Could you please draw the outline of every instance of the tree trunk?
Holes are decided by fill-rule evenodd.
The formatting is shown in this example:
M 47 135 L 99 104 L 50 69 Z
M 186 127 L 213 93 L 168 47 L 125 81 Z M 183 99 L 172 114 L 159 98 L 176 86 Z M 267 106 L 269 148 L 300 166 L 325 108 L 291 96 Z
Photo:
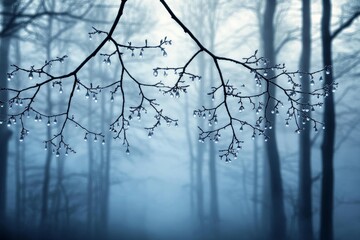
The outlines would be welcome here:
M 104 147 L 100 147 L 100 160 L 99 183 L 100 188 L 99 195 L 99 223 L 100 227 L 98 233 L 99 235 L 103 235 L 106 239 L 107 217 L 107 201 L 108 187 L 107 185 L 108 183 L 106 179 L 107 158 L 106 155 L 108 154 L 104 151 Z M 101 107 L 101 113 L 100 126 L 101 132 L 105 132 L 105 117 L 106 113 L 105 104 L 105 98 L 104 94 L 101 94 L 101 104 L 100 109 Z M 102 66 L 99 66 L 99 71 L 103 71 Z M 96 146 L 97 144 L 98 143 L 94 144 Z
M 46 221 L 47 223 L 48 213 L 48 199 L 49 191 L 50 177 L 50 172 L 52 156 L 52 151 L 50 146 L 49 144 L 46 156 L 44 168 L 44 172 L 42 188 L 42 196 L 41 215 L 41 223 L 42 227 L 45 227 Z M 47 136 L 49 140 L 51 137 L 51 133 L 50 126 L 47 131 Z
M 217 181 L 216 160 L 217 155 L 215 143 L 213 141 L 209 141 L 209 168 L 210 198 L 210 229 L 212 233 L 212 235 L 216 237 L 218 233 L 219 229 L 218 230 L 219 216 L 218 195 Z M 212 77 L 214 76 L 209 76 Z
M 218 238 L 219 229 L 219 208 L 218 197 L 217 174 L 216 162 L 217 156 L 217 149 L 214 141 L 209 141 L 209 163 L 210 197 L 210 228 L 212 235 L 216 238 Z M 209 47 L 210 51 L 214 52 L 215 48 L 216 32 L 216 25 L 217 17 L 216 13 L 218 4 L 218 0 L 213 0 L 208 2 L 210 10 L 210 13 L 208 17 L 210 33 L 209 35 L 210 39 Z M 210 86 L 214 86 L 215 79 L 213 65 L 210 65 L 209 74 Z M 210 108 L 214 108 L 214 102 L 210 99 L 209 104 Z M 214 126 L 211 126 L 212 130 L 214 129 Z
M 270 139 L 265 145 L 266 150 L 269 163 L 270 177 L 271 215 L 271 222 L 270 231 L 271 239 L 281 240 L 286 238 L 286 219 L 284 205 L 282 182 L 280 160 L 275 132 L 276 131 L 275 116 L 277 115 L 270 113 L 274 108 L 275 103 L 273 99 L 270 100 L 265 114 L 272 125 L 273 129 L 266 128 L 265 133 Z M 268 0 L 266 4 L 264 15 L 263 30 L 263 46 L 266 60 L 267 59 L 271 65 L 276 64 L 274 45 L 274 28 L 273 23 L 276 6 L 276 0 Z M 269 85 L 269 93 L 271 96 L 275 96 L 275 89 L 274 85 Z M 275 73 L 270 72 L 270 77 Z
M 198 219 L 200 234 L 204 234 L 204 222 L 205 218 L 204 213 L 204 198 L 203 175 L 203 170 L 204 154 L 206 146 L 204 143 L 198 141 L 197 143 L 195 165 L 195 175 L 196 197 L 196 207 Z M 205 58 L 203 54 L 201 54 L 198 59 L 199 75 L 203 77 L 205 76 L 206 63 Z M 204 92 L 205 85 L 204 81 L 200 81 L 199 87 L 198 104 L 200 106 L 204 104 L 204 97 L 202 93 Z M 203 119 L 198 118 L 197 124 L 202 130 L 205 125 Z M 202 13 L 195 17 L 199 22 L 204 21 L 204 17 Z
M 204 219 L 204 203 L 203 182 L 203 164 L 204 158 L 205 144 L 198 142 L 197 145 L 196 162 L 195 167 L 196 165 L 196 197 L 197 212 L 200 230 L 201 232 L 203 231 Z M 205 62 L 203 58 L 204 57 L 200 57 L 199 65 L 200 69 L 200 73 L 204 73 L 203 69 L 204 69 Z M 204 127 L 204 123 L 203 119 L 198 120 L 198 125 L 201 129 L 202 128 Z M 199 96 L 199 104 L 203 104 L 203 98 L 200 93 Z M 199 88 L 203 89 L 203 82 L 200 83 L 201 87 Z
M 304 128 L 300 136 L 300 148 L 299 171 L 299 195 L 298 199 L 299 213 L 298 220 L 299 234 L 299 238 L 313 240 L 312 207 L 312 197 L 311 188 L 312 184 L 311 177 L 311 149 L 310 136 L 311 124 L 303 118 L 305 122 Z M 310 72 L 311 50 L 311 17 L 310 0 L 303 0 L 302 15 L 302 51 L 300 61 L 300 71 L 306 72 Z M 302 90 L 305 92 L 310 92 L 310 75 L 304 74 L 301 80 Z M 302 94 L 301 102 L 304 109 L 309 107 L 305 106 L 310 103 L 310 96 L 307 94 Z M 308 116 L 310 117 L 311 112 L 307 112 Z
M 0 233 L 3 232 L 6 222 L 6 201 L 7 191 L 6 193 L 7 185 L 7 172 L 8 150 L 8 144 L 10 139 L 11 133 L 7 127 L 6 122 L 0 125 Z M 7 76 L 9 64 L 9 49 L 11 38 L 10 36 L 5 36 L 1 39 L 0 48 L 0 54 L 1 58 L 0 63 L 0 88 L 8 88 Z M 4 12 L 11 12 L 12 8 L 13 1 L 9 0 L 2 0 L 2 8 Z M 8 112 L 8 108 L 7 104 L 4 104 L 3 107 L 0 107 L 0 116 L 1 120 L 5 121 L 7 117 Z M 0 91 L 0 101 L 6 103 L 8 100 L 8 91 Z M 9 18 L 4 16 L 2 24 L 3 28 L 8 25 Z
M 261 204 L 262 208 L 261 217 L 261 223 L 262 229 L 261 234 L 260 232 L 262 238 L 265 239 L 269 236 L 270 232 L 271 215 L 270 211 L 271 207 L 271 199 L 270 195 L 271 195 L 270 177 L 270 173 L 269 160 L 267 156 L 266 157 L 267 151 L 262 154 L 263 155 L 262 184 L 262 189 Z
M 20 193 L 21 199 L 21 205 L 20 203 L 21 209 L 20 211 L 22 222 L 23 225 L 26 221 L 27 215 L 27 185 L 26 166 L 25 162 L 26 154 L 25 156 L 26 150 L 26 146 L 24 143 L 21 149 L 20 160 L 20 165 L 21 183 L 21 195 Z
M 112 139 L 110 133 L 106 138 L 106 155 L 105 164 L 104 183 L 104 197 L 103 202 L 104 200 L 103 213 L 104 229 L 107 233 L 108 229 L 108 220 L 110 191 L 110 179 L 111 159 L 111 141 Z M 112 104 L 110 107 L 110 116 L 112 115 L 114 106 Z
M 41 217 L 41 225 L 43 228 L 47 224 L 48 218 L 48 203 L 49 187 L 51 175 L 51 170 L 52 152 L 52 148 L 51 144 L 48 144 L 47 149 L 44 168 L 44 172 L 42 190 L 42 194 Z M 46 59 L 49 60 L 52 58 L 51 53 L 52 49 L 50 36 L 52 36 L 52 18 L 49 16 L 47 28 L 48 37 L 46 44 Z M 52 90 L 49 84 L 46 87 L 47 94 L 46 97 L 47 102 L 46 109 L 46 114 L 51 116 L 52 112 L 52 108 L 51 93 Z M 51 139 L 52 135 L 52 128 L 49 126 L 46 131 L 47 139 Z M 47 67 L 47 71 L 50 71 L 49 67 Z
M 258 153 L 259 149 L 258 144 L 258 140 L 256 139 L 254 139 L 254 156 L 253 175 L 253 181 L 254 179 L 253 186 L 253 213 L 254 229 L 255 235 L 258 231 L 258 227 L 259 223 L 258 216 L 258 205 L 259 201 L 258 192 L 258 159 L 259 161 Z
M 209 166 L 210 200 L 210 229 L 214 237 L 217 237 L 219 229 L 218 230 L 219 216 L 218 196 L 217 177 L 216 162 L 217 156 L 217 152 L 216 147 L 214 141 L 209 141 Z M 216 34 L 215 30 L 215 26 L 214 21 L 215 23 L 214 15 L 211 15 L 210 20 L 210 51 L 214 51 Z M 210 64 L 209 72 L 210 86 L 214 86 L 214 70 Z M 214 103 L 211 99 L 209 103 L 210 108 L 214 108 Z M 212 14 L 216 10 L 212 8 Z M 214 126 L 211 126 L 212 130 L 214 129 Z
M 111 142 L 112 138 L 110 134 L 109 133 L 106 137 L 105 146 L 102 146 L 102 149 L 105 149 L 104 156 L 105 157 L 104 162 L 103 186 L 103 192 L 102 215 L 103 229 L 105 235 L 108 231 L 108 217 L 109 209 L 110 187 L 110 180 L 111 158 Z M 101 97 L 102 107 L 102 132 L 105 132 L 105 128 L 104 128 L 106 121 L 111 121 L 113 115 L 114 109 L 114 105 L 115 103 L 110 104 L 110 108 L 108 113 L 107 115 L 105 109 L 106 105 L 106 101 L 105 96 L 103 93 Z M 115 72 L 115 76 L 112 78 L 115 79 L 119 71 L 118 67 L 114 72 Z M 104 117 L 107 116 L 106 118 Z
M 65 159 L 63 155 L 61 155 L 57 160 L 57 180 L 56 187 L 55 202 L 54 217 L 54 221 L 55 227 L 59 229 L 60 228 L 59 217 L 60 219 L 62 200 L 62 183 L 63 179 L 64 163 Z
M 88 135 L 87 137 L 88 145 L 88 166 L 87 197 L 87 226 L 87 230 L 89 234 L 91 234 L 93 230 L 93 220 L 94 222 L 93 215 L 93 197 L 94 175 L 94 164 L 93 143 L 92 145 L 91 140 Z M 92 113 L 92 101 L 93 100 L 89 99 L 88 112 L 88 123 L 89 129 L 93 129 L 93 123 L 91 115 Z M 90 67 L 89 75 L 91 76 L 92 74 L 92 70 L 91 72 L 92 67 Z
M 324 120 L 325 128 L 323 136 L 322 150 L 322 180 L 320 219 L 320 240 L 333 240 L 333 206 L 334 184 L 334 174 L 333 165 L 334 149 L 335 127 L 335 110 L 333 93 L 330 86 L 330 89 L 324 103 Z M 323 12 L 321 24 L 323 65 L 326 66 L 332 66 L 332 49 L 330 29 L 331 9 L 331 0 L 322 0 L 323 6 Z M 329 69 L 325 75 L 324 85 L 330 85 L 333 81 L 333 71 Z
M 21 196 L 22 192 L 21 171 L 21 164 L 23 155 L 22 154 L 22 149 L 25 142 L 24 142 L 20 144 L 19 143 L 18 139 L 15 139 L 15 150 L 16 148 L 15 157 L 14 171 L 15 173 L 15 224 L 21 228 L 22 221 L 21 216 L 22 218 L 22 208 L 21 203 L 22 205 Z M 20 43 L 21 42 L 17 41 L 15 43 L 15 55 L 16 63 L 20 65 L 21 62 Z M 21 125 L 17 123 L 16 128 L 16 133 L 20 133 L 21 129 Z M 16 81 L 16 86 L 19 90 L 20 86 L 20 81 Z
M 193 141 L 191 141 L 191 140 L 193 136 L 191 132 L 190 125 L 190 116 L 188 110 L 190 108 L 189 103 L 189 98 L 187 93 L 185 96 L 185 120 L 186 136 L 188 144 L 189 152 L 189 158 L 190 162 L 189 169 L 189 182 L 190 180 L 189 187 L 189 195 L 190 211 L 190 215 L 191 219 L 195 219 L 195 190 L 196 188 L 194 179 L 195 179 L 194 169 L 195 161 L 195 157 L 193 145 Z

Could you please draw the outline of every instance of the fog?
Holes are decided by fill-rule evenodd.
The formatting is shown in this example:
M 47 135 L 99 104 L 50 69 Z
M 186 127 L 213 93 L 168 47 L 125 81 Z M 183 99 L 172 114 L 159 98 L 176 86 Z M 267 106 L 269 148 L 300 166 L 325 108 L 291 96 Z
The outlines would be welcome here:
M 2 2 L 0 39 L 1 161 L 1 188 L 0 215 L 1 239 L 317 239 L 360 239 L 360 193 L 357 186 L 360 182 L 360 151 L 359 76 L 360 6 L 357 1 L 333 1 L 332 5 L 329 41 L 324 40 L 323 6 L 327 1 L 230 1 L 216 0 L 156 1 L 152 0 L 104 1 L 24 1 Z M 302 7 L 308 3 L 311 7 L 307 22 Z M 330 46 L 330 55 L 326 55 L 327 42 Z

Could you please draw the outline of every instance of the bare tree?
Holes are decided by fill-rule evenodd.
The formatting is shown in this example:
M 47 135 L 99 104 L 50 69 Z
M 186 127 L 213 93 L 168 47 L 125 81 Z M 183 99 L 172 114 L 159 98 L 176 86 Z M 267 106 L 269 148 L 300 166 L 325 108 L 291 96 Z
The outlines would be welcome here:
M 5 219 L 6 213 L 6 184 L 7 170 L 8 148 L 8 144 L 11 133 L 3 123 L 0 127 L 0 133 L 1 137 L 0 144 L 0 199 L 0 232 L 3 232 L 6 221 Z M 0 88 L 7 88 L 8 84 L 6 74 L 8 70 L 9 62 L 8 58 L 9 54 L 10 36 L 1 38 L 0 52 L 2 59 L 0 62 Z M 9 12 L 12 10 L 13 1 L 9 0 L 10 1 L 2 1 L 2 9 Z M 11 23 L 11 17 L 4 17 L 2 21 L 2 29 L 7 28 Z M 3 119 L 7 115 L 8 111 L 8 106 L 4 106 L 0 108 L 0 115 Z M 1 91 L 0 96 L 1 102 L 7 102 L 8 98 L 8 92 Z
M 270 235 L 272 239 L 286 239 L 286 220 L 284 203 L 282 182 L 280 160 L 275 132 L 275 130 L 269 127 L 265 129 L 265 135 L 270 138 L 265 147 L 267 154 L 268 161 L 270 172 L 270 189 L 271 207 L 270 214 L 271 218 Z M 263 34 L 262 36 L 265 58 L 270 64 L 274 64 L 276 62 L 274 45 L 274 19 L 277 1 L 273 0 L 274 1 L 267 1 L 265 8 L 263 21 Z M 266 102 L 266 108 L 264 117 L 271 126 L 275 127 L 276 114 L 272 114 L 270 113 L 276 109 L 277 102 L 275 98 L 276 90 L 275 84 L 267 87 L 267 93 L 264 97 L 264 102 Z M 276 76 L 272 69 L 269 73 L 271 77 Z
M 321 194 L 320 230 L 320 240 L 333 240 L 333 218 L 334 184 L 334 167 L 333 169 L 334 155 L 335 129 L 336 126 L 335 117 L 334 90 L 336 89 L 333 83 L 333 74 L 332 67 L 333 63 L 332 56 L 332 41 L 345 29 L 350 26 L 355 19 L 360 16 L 359 8 L 342 24 L 331 34 L 331 0 L 323 0 L 322 3 L 323 7 L 323 11 L 321 23 L 322 43 L 322 53 L 323 63 L 325 66 L 329 66 L 326 71 L 324 85 L 326 88 L 326 95 L 324 107 L 324 124 L 326 130 L 323 135 L 322 152 L 322 171 Z
M 275 116 L 281 111 L 279 107 L 284 106 L 287 114 L 286 121 L 293 121 L 299 134 L 302 130 L 301 119 L 305 118 L 317 128 L 323 124 L 306 113 L 323 104 L 319 102 L 303 104 L 297 95 L 302 94 L 317 97 L 322 97 L 331 83 L 310 92 L 304 91 L 296 80 L 296 76 L 307 75 L 312 78 L 317 74 L 321 73 L 324 69 L 313 72 L 297 71 L 288 71 L 284 64 L 277 64 L 274 55 L 273 36 L 271 32 L 276 2 L 268 3 L 265 12 L 265 18 L 270 24 L 263 35 L 271 43 L 265 47 L 265 57 L 257 57 L 257 50 L 253 55 L 239 60 L 222 56 L 216 55 L 210 47 L 206 47 L 176 15 L 164 0 L 159 1 L 175 22 L 187 35 L 193 42 L 197 49 L 183 65 L 172 67 L 156 67 L 153 71 L 155 77 L 161 72 L 168 72 L 172 71 L 177 73 L 177 79 L 173 85 L 159 81 L 153 83 L 140 79 L 133 75 L 127 65 L 128 56 L 135 54 L 143 55 L 145 51 L 159 51 L 163 56 L 167 56 L 167 48 L 173 43 L 167 36 L 160 40 L 160 44 L 152 44 L 146 39 L 143 44 L 135 45 L 130 42 L 126 44 L 121 43 L 113 36 L 123 14 L 127 0 L 122 0 L 114 21 L 109 31 L 105 31 L 95 28 L 89 33 L 89 37 L 104 37 L 91 53 L 74 69 L 64 74 L 55 75 L 47 71 L 47 66 L 68 60 L 66 55 L 48 61 L 40 67 L 23 68 L 17 65 L 13 65 L 13 70 L 7 74 L 10 79 L 15 74 L 26 74 L 32 80 L 22 89 L 2 87 L 0 91 L 10 94 L 10 99 L 1 103 L 11 105 L 22 100 L 22 110 L 12 110 L 8 116 L 2 119 L 10 126 L 15 122 L 20 122 L 21 128 L 20 138 L 26 138 L 27 132 L 27 126 L 23 120 L 24 115 L 30 112 L 35 116 L 58 121 L 61 128 L 51 137 L 44 140 L 44 144 L 51 145 L 55 150 L 56 156 L 66 153 L 75 153 L 75 149 L 68 142 L 68 138 L 65 133 L 65 128 L 74 124 L 85 133 L 85 138 L 94 138 L 105 141 L 105 134 L 100 130 L 95 130 L 81 122 L 78 114 L 73 109 L 78 88 L 82 89 L 82 94 L 89 99 L 91 95 L 95 100 L 99 94 L 104 94 L 104 90 L 110 90 L 109 100 L 115 99 L 120 109 L 120 113 L 111 120 L 109 128 L 115 139 L 121 139 L 126 153 L 130 153 L 130 143 L 127 136 L 131 119 L 136 118 L 141 118 L 143 114 L 150 113 L 155 115 L 154 123 L 144 128 L 152 135 L 162 122 L 168 125 L 178 125 L 178 120 L 165 114 L 155 96 L 151 94 L 151 90 L 175 97 L 180 97 L 187 92 L 192 80 L 202 78 L 188 70 L 194 59 L 204 55 L 210 59 L 214 66 L 214 82 L 207 95 L 215 101 L 208 106 L 205 105 L 194 111 L 194 115 L 203 118 L 215 126 L 211 128 L 200 127 L 199 142 L 209 139 L 215 143 L 219 142 L 222 136 L 226 135 L 230 137 L 222 141 L 219 155 L 225 162 L 229 162 L 237 158 L 245 138 L 240 132 L 245 128 L 251 129 L 253 138 L 258 137 L 268 143 L 269 164 L 271 169 L 272 210 L 274 219 L 274 230 L 272 236 L 281 239 L 285 238 L 286 224 L 283 202 L 279 159 L 274 132 Z M 120 76 L 114 82 L 97 84 L 79 80 L 79 75 L 83 68 L 96 56 L 101 56 L 106 64 L 110 65 L 116 63 L 121 67 Z M 66 96 L 65 110 L 50 114 L 39 110 L 36 106 L 35 101 L 39 96 L 40 90 L 51 84 Z M 226 80 L 223 64 L 231 65 L 245 78 Z M 138 104 L 129 104 L 129 95 L 125 88 L 125 84 L 132 84 L 136 87 L 138 94 Z M 244 111 L 266 112 L 257 118 L 255 122 L 243 120 L 242 115 Z M 248 94 L 243 90 L 245 85 L 262 87 L 260 93 Z M 281 97 L 275 96 L 275 88 L 282 93 Z M 34 80 L 37 75 L 43 76 L 43 80 Z M 65 89 L 65 83 L 69 82 L 72 86 Z M 221 123 L 217 118 L 222 115 Z M 286 86 L 282 82 L 290 82 Z M 108 51 L 103 54 L 99 51 Z M 106 47 L 112 48 L 111 52 Z M 264 97 L 262 101 L 256 101 Z M 287 98 L 288 102 L 282 100 Z
M 299 238 L 313 240 L 312 204 L 312 187 L 311 164 L 311 146 L 310 135 L 311 125 L 303 118 L 304 125 L 303 132 L 300 136 L 300 147 L 299 170 L 299 193 L 298 198 L 299 216 L 298 220 L 299 228 Z M 306 72 L 310 71 L 311 47 L 311 5 L 309 0 L 302 0 L 302 49 L 299 69 Z M 310 84 L 315 81 L 306 75 L 302 76 L 301 83 L 303 89 L 306 93 L 310 91 Z M 303 94 L 301 99 L 304 106 L 310 102 L 310 98 L 307 94 Z M 311 112 L 307 113 L 310 117 Z
M 79 15 L 72 15 L 73 11 L 57 12 L 48 10 L 44 1 L 35 4 L 33 0 L 19 1 L 3 0 L 1 4 L 2 11 L 0 13 L 2 17 L 2 21 L 0 33 L 1 41 L 0 50 L 2 59 L 0 62 L 0 88 L 7 88 L 8 84 L 6 74 L 9 68 L 9 47 L 11 43 L 11 39 L 19 33 L 19 30 L 26 28 L 29 24 L 33 23 L 37 20 L 42 19 L 47 16 L 51 16 L 56 17 L 65 16 L 72 19 L 80 19 L 92 8 L 88 6 L 81 11 Z M 6 200 L 6 185 L 8 153 L 8 144 L 11 132 L 8 130 L 4 124 L 0 126 L 1 141 L 0 158 L 0 203 L 0 231 L 3 231 L 4 222 L 6 222 L 5 218 Z M 6 103 L 8 100 L 8 92 L 1 92 L 0 95 L 1 102 Z M 1 108 L 0 113 L 1 118 L 6 118 L 8 110 L 8 106 Z

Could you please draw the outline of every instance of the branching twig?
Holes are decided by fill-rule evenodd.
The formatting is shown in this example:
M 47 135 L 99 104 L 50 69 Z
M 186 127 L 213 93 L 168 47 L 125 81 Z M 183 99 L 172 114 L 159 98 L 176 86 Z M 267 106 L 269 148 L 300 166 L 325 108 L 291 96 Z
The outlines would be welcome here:
M 67 152 L 75 152 L 64 140 L 63 130 L 70 122 L 85 131 L 85 141 L 91 135 L 95 141 L 100 137 L 105 144 L 104 133 L 93 131 L 80 124 L 74 116 L 70 116 L 74 96 L 81 87 L 86 90 L 85 98 L 92 98 L 97 102 L 97 94 L 106 89 L 110 89 L 111 96 L 110 100 L 113 101 L 117 95 L 121 96 L 121 110 L 119 114 L 110 125 L 110 130 L 115 138 L 121 138 L 128 154 L 130 144 L 127 138 L 127 132 L 132 118 L 141 118 L 144 113 L 153 112 L 155 121 L 151 126 L 145 127 L 150 138 L 154 134 L 154 130 L 164 122 L 168 125 L 178 125 L 178 120 L 166 115 L 157 100 L 148 96 L 146 89 L 154 89 L 172 97 L 178 98 L 182 94 L 186 94 L 191 82 L 196 79 L 201 80 L 202 76 L 191 73 L 188 69 L 194 59 L 201 54 L 206 54 L 213 60 L 218 76 L 218 84 L 212 86 L 208 94 L 217 103 L 211 108 L 204 106 L 194 111 L 194 115 L 206 119 L 212 128 L 208 130 L 200 128 L 199 141 L 202 142 L 209 139 L 215 142 L 219 141 L 223 132 L 229 132 L 230 136 L 227 147 L 219 150 L 221 158 L 228 162 L 237 157 L 242 145 L 241 135 L 244 128 L 251 129 L 253 139 L 258 135 L 263 136 L 266 142 L 270 139 L 265 133 L 265 129 L 271 129 L 273 124 L 266 115 L 258 117 L 254 123 L 243 120 L 242 115 L 245 110 L 260 112 L 264 111 L 273 114 L 279 114 L 281 108 L 287 105 L 281 100 L 285 97 L 288 101 L 285 122 L 288 127 L 290 120 L 295 123 L 297 134 L 303 129 L 303 123 L 312 122 L 316 132 L 323 124 L 308 114 L 316 108 L 322 106 L 322 102 L 310 103 L 302 103 L 299 94 L 306 94 L 318 98 L 327 96 L 328 92 L 336 89 L 337 84 L 326 85 L 308 92 L 303 91 L 300 84 L 295 80 L 306 74 L 310 77 L 311 85 L 316 84 L 314 79 L 318 74 L 320 83 L 322 79 L 322 71 L 327 73 L 331 70 L 329 66 L 314 72 L 288 71 L 284 64 L 275 64 L 262 57 L 257 57 L 257 51 L 252 55 L 239 60 L 216 55 L 205 47 L 185 25 L 177 17 L 164 0 L 159 0 L 171 17 L 193 41 L 197 45 L 198 49 L 182 66 L 153 68 L 153 74 L 156 78 L 161 73 L 166 77 L 171 70 L 178 77 L 174 84 L 165 84 L 161 81 L 153 83 L 146 83 L 132 75 L 123 58 L 124 54 L 144 56 L 145 51 L 159 50 L 163 56 L 167 56 L 166 47 L 172 44 L 171 40 L 166 37 L 160 40 L 159 44 L 151 45 L 146 39 L 143 45 L 133 45 L 130 41 L 126 44 L 120 43 L 113 37 L 113 33 L 117 26 L 122 15 L 126 0 L 122 0 L 120 5 L 118 13 L 109 32 L 96 29 L 89 33 L 90 39 L 95 35 L 104 35 L 105 37 L 91 54 L 86 58 L 71 72 L 59 76 L 55 76 L 46 71 L 46 67 L 63 62 L 67 57 L 66 55 L 46 62 L 39 68 L 32 66 L 28 69 L 13 65 L 14 70 L 7 75 L 10 81 L 17 72 L 24 72 L 28 74 L 30 81 L 35 75 L 47 77 L 43 81 L 21 89 L 0 89 L 2 91 L 7 91 L 13 95 L 7 103 L 0 103 L 10 108 L 15 104 L 22 107 L 22 111 L 10 113 L 4 120 L 10 125 L 19 119 L 22 127 L 20 140 L 22 141 L 28 133 L 23 120 L 24 116 L 35 112 L 35 120 L 39 121 L 44 118 L 48 118 L 48 123 L 61 121 L 61 127 L 58 133 L 51 138 L 44 141 L 45 145 L 52 144 L 56 149 L 56 155 L 60 154 L 59 149 L 64 148 Z M 115 62 L 121 66 L 121 73 L 119 79 L 109 84 L 95 86 L 79 80 L 77 76 L 83 67 L 96 55 L 104 57 L 104 63 L 109 65 Z M 59 88 L 59 92 L 63 91 L 62 85 L 64 81 L 72 81 L 72 87 L 68 97 L 66 111 L 52 115 L 47 115 L 36 109 L 33 104 L 43 86 L 50 84 Z M 225 79 L 222 66 L 223 63 L 231 64 L 237 68 L 248 71 L 247 81 Z M 126 82 L 136 85 L 138 95 L 138 102 L 134 105 L 129 105 L 127 94 L 124 88 Z M 261 89 L 260 93 L 252 94 L 242 92 L 246 84 L 252 88 L 256 86 Z M 270 94 L 269 87 L 274 86 L 282 91 L 283 97 L 279 98 Z M 99 53 L 106 44 L 111 44 L 115 50 L 110 53 Z M 232 110 L 235 102 L 238 106 L 239 113 Z M 275 101 L 274 107 L 270 110 L 269 101 Z M 256 101 L 262 96 L 266 96 L 264 101 Z M 220 112 L 222 116 L 222 123 L 219 123 L 219 116 Z M 285 81 L 274 81 L 283 77 Z M 215 95 L 222 96 L 215 100 Z M 268 74 L 276 71 L 278 74 Z

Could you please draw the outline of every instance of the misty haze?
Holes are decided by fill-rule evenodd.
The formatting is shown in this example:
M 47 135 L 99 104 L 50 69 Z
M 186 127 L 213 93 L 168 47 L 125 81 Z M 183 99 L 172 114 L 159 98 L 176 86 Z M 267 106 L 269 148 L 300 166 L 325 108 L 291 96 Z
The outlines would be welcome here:
M 360 70 L 360 2 L 356 0 L 283 1 L 279 0 L 105 0 L 101 1 L 71 0 L 1 0 L 0 59 L 0 239 L 80 239 L 113 239 L 276 240 L 347 240 L 360 239 L 360 109 Z

